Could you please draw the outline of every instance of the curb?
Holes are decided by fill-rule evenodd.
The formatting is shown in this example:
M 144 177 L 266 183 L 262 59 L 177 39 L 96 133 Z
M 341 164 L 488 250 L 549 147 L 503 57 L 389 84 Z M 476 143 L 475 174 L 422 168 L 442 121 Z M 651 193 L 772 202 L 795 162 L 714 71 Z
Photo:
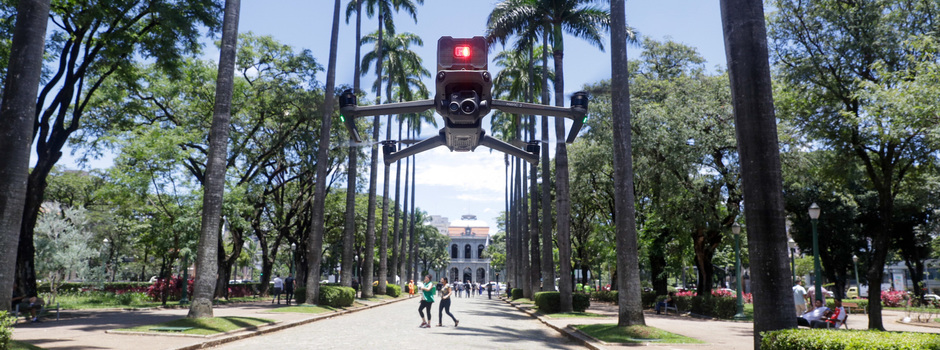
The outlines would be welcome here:
M 351 309 L 346 309 L 323 315 L 319 315 L 304 319 L 290 322 L 278 323 L 271 325 L 258 327 L 254 330 L 245 330 L 231 331 L 235 333 L 231 335 L 215 335 L 219 338 L 209 340 L 201 343 L 175 348 L 171 350 L 191 350 L 208 348 L 239 340 L 271 333 L 286 329 L 303 325 L 314 322 L 368 309 L 402 301 L 409 298 L 398 298 L 387 301 L 383 301 L 375 304 L 363 306 Z M 158 336 L 166 336 L 174 334 L 165 334 L 159 333 Z
M 553 325 L 543 316 L 538 316 L 535 311 L 531 311 L 521 308 L 515 304 L 503 297 L 500 297 L 503 301 L 542 323 L 552 329 L 571 339 L 579 342 L 586 347 L 593 350 L 600 350 L 605 349 L 597 344 L 605 344 L 605 343 L 569 326 L 564 328 Z

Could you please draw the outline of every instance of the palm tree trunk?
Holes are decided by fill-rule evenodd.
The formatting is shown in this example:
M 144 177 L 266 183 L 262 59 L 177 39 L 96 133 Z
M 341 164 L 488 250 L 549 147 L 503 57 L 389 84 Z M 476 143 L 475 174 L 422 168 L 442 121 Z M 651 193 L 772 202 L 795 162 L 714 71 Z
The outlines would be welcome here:
M 512 222 L 511 217 L 511 193 L 510 189 L 512 188 L 510 174 L 511 170 L 509 158 L 509 154 L 504 154 L 505 170 L 505 205 L 504 224 L 506 236 L 504 241 L 505 247 L 505 270 L 504 274 L 507 285 L 507 290 L 511 279 L 512 274 L 511 263 L 511 258 L 512 254 L 511 247 L 511 226 Z
M 572 294 L 573 286 L 571 268 L 570 214 L 570 203 L 567 149 L 566 144 L 561 140 L 565 140 L 565 131 L 564 118 L 556 116 L 555 121 L 556 140 L 560 140 L 556 143 L 556 185 L 557 235 L 560 266 L 559 270 L 560 278 L 559 288 L 560 292 L 560 312 L 572 312 Z M 564 107 L 564 87 L 562 29 L 560 25 L 555 25 L 555 43 L 553 47 L 553 52 L 555 68 L 555 105 Z
M 382 219 L 382 229 L 380 257 L 379 280 L 379 293 L 384 295 L 387 291 L 387 284 L 389 275 L 388 262 L 388 239 L 389 229 L 388 224 L 389 198 L 390 165 L 384 165 L 383 196 Z M 391 114 L 387 118 L 387 127 L 386 140 L 391 139 Z M 394 247 L 395 241 L 392 242 Z
M 417 247 L 415 227 L 417 217 L 415 207 L 416 179 L 416 157 L 412 155 L 411 166 L 411 207 L 410 232 L 410 236 L 411 252 L 409 256 L 409 269 L 414 265 L 414 280 L 419 280 L 418 274 L 420 273 L 417 268 Z M 412 133 L 412 138 L 417 138 L 417 132 L 415 129 Z
M 231 113 L 231 103 L 234 85 L 234 74 L 240 4 L 240 0 L 226 0 L 217 82 L 215 105 L 209 139 L 210 144 L 206 170 L 202 220 L 198 250 L 192 303 L 187 318 L 201 318 L 213 316 L 212 302 L 215 290 L 218 270 L 218 244 L 224 188 L 228 138 Z
M 532 295 L 540 290 L 540 258 L 538 212 L 537 169 L 536 164 L 530 164 L 529 169 L 530 180 L 529 189 L 529 203 L 531 203 L 531 212 L 529 221 L 530 249 L 528 267 L 527 271 L 528 275 L 528 285 Z M 535 76 L 534 63 L 534 44 L 530 44 L 528 65 L 529 83 L 527 86 L 527 102 L 534 103 L 534 82 Z M 535 116 L 531 115 L 526 118 L 528 121 L 526 131 L 528 135 L 527 140 L 535 140 Z
M 308 270 L 306 298 L 307 303 L 314 304 L 318 302 L 320 273 L 324 227 L 324 212 L 326 192 L 327 172 L 328 168 L 332 117 L 334 95 L 335 75 L 339 25 L 340 0 L 335 0 L 333 22 L 331 33 L 331 42 L 324 96 L 324 105 L 318 146 L 316 180 L 311 218 L 311 223 L 308 233 L 308 241 L 309 245 L 306 252 L 310 266 Z
M 403 286 L 407 284 L 407 277 L 403 273 L 403 269 L 402 262 L 404 253 L 405 241 L 400 229 L 401 219 L 403 215 L 402 210 L 404 209 L 400 200 L 401 184 L 401 160 L 396 161 L 396 185 L 394 219 L 394 236 L 396 244 L 393 253 L 393 267 L 396 276 L 400 278 L 400 285 Z M 398 139 L 402 139 L 402 125 L 399 121 L 399 128 Z
M 759 350 L 762 332 L 796 327 L 794 308 L 791 301 L 790 280 L 787 269 L 787 243 L 783 202 L 782 178 L 776 124 L 774 113 L 771 81 L 762 0 L 721 0 L 721 9 L 726 53 L 730 78 L 744 195 L 748 203 L 744 210 L 747 223 L 748 241 L 753 279 L 751 283 L 755 295 L 762 296 L 754 299 L 754 347 Z
M 17 6 L 17 16 L 10 50 L 7 79 L 4 84 L 2 100 L 0 104 L 0 123 L 5 126 L 0 129 L 0 291 L 0 305 L 11 305 L 11 291 L 13 290 L 18 251 L 25 206 L 33 128 L 36 118 L 37 98 L 43 61 L 44 45 L 50 6 L 50 0 L 20 0 Z M 21 292 L 26 292 L 25 288 L 21 288 Z M 19 287 L 26 287 L 24 283 Z
M 375 222 L 378 160 L 378 143 L 372 145 L 371 154 L 369 192 L 367 215 L 366 243 L 364 261 L 363 273 L 360 277 L 360 283 L 362 291 L 361 298 L 367 298 L 373 295 L 371 286 L 374 272 L 375 228 Z M 377 74 L 379 81 L 379 85 L 376 92 L 377 104 L 381 104 L 382 47 L 381 36 L 380 32 L 379 45 L 379 57 L 377 69 Z M 373 123 L 373 141 L 378 141 L 379 136 L 380 122 L 379 116 L 374 116 Z M 357 34 L 360 27 L 361 10 L 362 0 L 357 0 Z M 357 39 L 356 69 L 359 70 L 359 43 Z M 357 71 L 355 80 L 358 81 L 360 75 Z M 356 91 L 359 91 L 359 86 L 356 86 Z
M 542 257 L 541 261 L 542 289 L 548 291 L 555 291 L 553 249 L 551 209 L 551 173 L 549 153 L 549 118 L 543 114 L 541 118 L 541 149 L 542 183 L 541 193 L 542 215 L 541 229 L 542 239 Z M 550 97 L 548 89 L 548 27 L 543 27 L 542 43 L 543 47 L 542 62 L 543 73 L 542 78 L 542 105 L 550 105 Z
M 409 200 L 409 187 L 410 165 L 411 157 L 407 157 L 405 161 L 404 198 L 403 213 L 402 238 L 401 261 L 401 270 L 404 274 L 404 279 L 413 279 L 412 272 L 412 267 L 410 263 L 412 257 L 410 253 L 411 242 L 409 238 L 414 238 L 409 235 L 408 224 L 410 219 L 408 202 Z
M 355 211 L 357 172 L 358 149 L 354 146 L 349 146 L 349 164 L 347 170 L 347 186 L 345 215 L 341 269 L 341 285 L 345 287 L 351 287 L 354 269 L 355 228 Z
M 635 214 L 634 181 L 632 163 L 632 149 L 629 83 L 626 39 L 625 0 L 613 0 L 611 4 L 611 52 L 612 80 L 611 84 L 612 102 L 613 136 L 614 193 L 617 258 L 617 270 L 621 271 L 618 288 L 619 309 L 618 316 L 618 326 L 645 325 L 641 295 Z

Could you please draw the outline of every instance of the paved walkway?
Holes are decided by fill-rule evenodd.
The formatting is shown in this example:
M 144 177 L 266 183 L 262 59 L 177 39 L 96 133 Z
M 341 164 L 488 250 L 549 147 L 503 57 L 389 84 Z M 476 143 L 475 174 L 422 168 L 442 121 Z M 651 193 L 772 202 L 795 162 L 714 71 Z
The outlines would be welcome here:
M 457 298 L 453 299 L 452 312 L 460 321 L 460 327 L 455 328 L 445 313 L 445 327 L 426 329 L 418 328 L 420 321 L 417 315 L 418 297 L 376 301 L 356 301 L 364 305 L 340 312 L 325 314 L 274 313 L 269 310 L 280 306 L 262 302 L 218 306 L 214 310 L 216 316 L 242 316 L 274 319 L 277 324 L 256 330 L 211 337 L 187 337 L 170 334 L 148 336 L 106 333 L 110 330 L 164 322 L 186 316 L 188 309 L 157 309 L 132 311 L 108 310 L 64 312 L 62 321 L 46 321 L 38 324 L 20 323 L 15 326 L 13 338 L 48 349 L 193 349 L 217 346 L 227 349 L 261 349 L 281 347 L 286 343 L 297 349 L 398 349 L 419 346 L 445 346 L 449 349 L 578 349 L 586 347 L 596 349 L 620 349 L 628 346 L 603 343 L 588 339 L 567 327 L 572 324 L 617 323 L 617 305 L 594 302 L 588 311 L 608 317 L 574 318 L 533 317 L 529 305 L 513 305 L 500 299 L 477 296 L 473 298 Z M 752 349 L 753 325 L 747 322 L 704 320 L 681 316 L 668 316 L 646 313 L 646 321 L 648 325 L 701 340 L 706 344 L 648 344 L 657 348 L 703 350 Z M 890 331 L 904 331 L 940 333 L 940 329 L 896 323 L 905 314 L 897 311 L 884 311 L 885 326 Z M 853 314 L 848 322 L 852 329 L 867 328 L 867 315 Z M 438 316 L 435 302 L 433 323 L 437 324 Z
M 254 350 L 268 348 L 273 344 L 290 344 L 290 348 L 303 349 L 400 349 L 423 348 L 460 349 L 585 349 L 581 343 L 570 339 L 499 299 L 487 299 L 485 295 L 471 298 L 455 298 L 452 302 L 451 311 L 459 321 L 459 327 L 454 327 L 454 322 L 444 313 L 444 327 L 437 327 L 439 302 L 435 302 L 433 309 L 433 327 L 428 329 L 418 328 L 421 322 L 417 310 L 419 302 L 417 297 L 406 301 L 354 313 L 293 328 L 262 336 L 242 340 L 221 346 L 220 349 L 239 349 Z

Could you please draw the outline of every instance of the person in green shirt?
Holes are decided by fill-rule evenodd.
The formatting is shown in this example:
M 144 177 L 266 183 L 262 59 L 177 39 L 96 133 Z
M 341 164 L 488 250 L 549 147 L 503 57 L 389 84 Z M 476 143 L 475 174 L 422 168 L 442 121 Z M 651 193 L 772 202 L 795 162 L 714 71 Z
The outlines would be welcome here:
M 417 284 L 417 288 L 422 294 L 418 311 L 422 319 L 422 323 L 419 328 L 430 328 L 432 319 L 431 308 L 434 301 L 434 296 L 437 290 L 431 282 L 431 275 L 425 275 L 423 282 Z M 423 310 L 427 308 L 427 316 L 426 321 Z

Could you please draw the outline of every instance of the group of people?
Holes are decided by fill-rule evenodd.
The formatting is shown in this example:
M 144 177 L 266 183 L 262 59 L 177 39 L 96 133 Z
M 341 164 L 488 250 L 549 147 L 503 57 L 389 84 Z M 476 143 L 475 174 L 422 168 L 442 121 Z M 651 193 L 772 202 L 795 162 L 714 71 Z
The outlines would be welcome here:
M 36 293 L 29 293 L 25 294 L 20 292 L 17 285 L 14 281 L 11 303 L 11 310 L 17 310 L 22 313 L 25 312 L 29 312 L 31 321 L 35 323 L 39 322 L 38 313 L 42 308 L 44 304 L 43 299 L 37 296 Z
M 431 281 L 431 275 L 425 275 L 423 282 L 419 282 L 417 286 L 411 288 L 412 292 L 416 288 L 421 291 L 421 298 L 418 311 L 422 321 L 420 328 L 430 328 L 432 321 L 431 307 L 434 302 L 435 295 L 439 290 L 441 297 L 441 301 L 439 307 L 439 320 L 438 327 L 442 327 L 443 313 L 446 312 L 454 322 L 454 327 L 458 326 L 459 322 L 450 311 L 452 297 L 455 293 L 454 287 L 448 284 L 448 280 L 445 276 L 441 278 L 437 287 Z M 414 286 L 413 282 L 409 281 L 409 286 Z M 427 315 L 423 312 L 427 309 Z
M 292 300 L 294 296 L 294 292 L 296 285 L 296 281 L 291 273 L 286 279 L 282 279 L 277 274 L 273 281 L 274 286 L 274 291 L 272 301 L 273 304 L 276 300 L 279 305 L 280 301 L 281 294 L 285 294 L 285 297 L 287 305 L 290 305 Z
M 843 308 L 841 299 L 834 299 L 834 309 L 829 309 L 825 305 L 821 295 L 817 298 L 813 298 L 813 308 L 807 311 L 805 299 L 811 295 L 802 287 L 801 281 L 797 280 L 792 290 L 796 309 L 798 325 L 813 328 L 830 328 L 839 329 L 844 323 L 847 315 L 845 309 Z

